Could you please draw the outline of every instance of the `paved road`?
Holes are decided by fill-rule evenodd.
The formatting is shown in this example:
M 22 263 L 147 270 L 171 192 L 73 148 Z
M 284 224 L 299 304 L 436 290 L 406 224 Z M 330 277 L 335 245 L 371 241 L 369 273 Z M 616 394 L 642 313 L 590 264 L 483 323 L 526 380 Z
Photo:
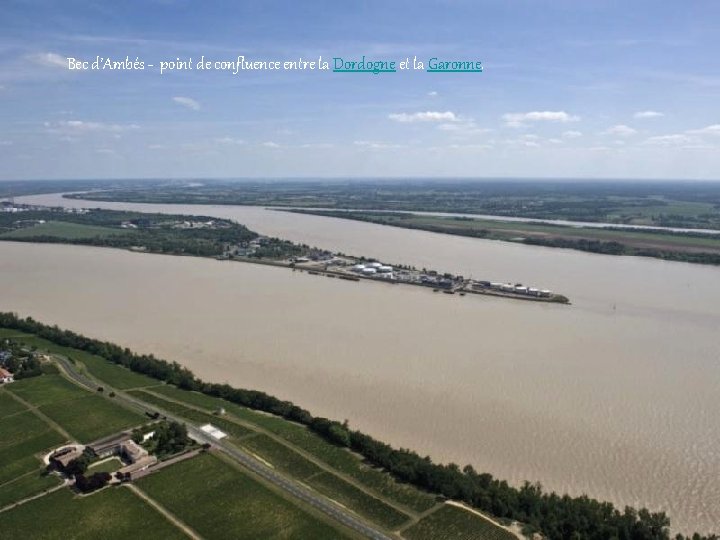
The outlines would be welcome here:
M 185 423 L 192 437 L 202 443 L 212 444 L 216 449 L 227 455 L 267 481 L 277 486 L 294 497 L 310 505 L 351 529 L 373 540 L 393 540 L 389 536 L 367 524 L 352 513 L 297 482 L 277 472 L 249 454 L 231 445 L 214 439 L 185 420 L 164 411 L 153 405 L 149 405 L 133 397 L 116 390 L 116 399 L 124 402 L 128 405 L 143 412 L 150 410 L 156 410 L 161 414 L 169 419 Z M 72 362 L 60 355 L 53 355 L 59 362 L 65 373 L 79 384 L 95 391 L 97 387 L 104 384 L 92 379 L 78 371 Z

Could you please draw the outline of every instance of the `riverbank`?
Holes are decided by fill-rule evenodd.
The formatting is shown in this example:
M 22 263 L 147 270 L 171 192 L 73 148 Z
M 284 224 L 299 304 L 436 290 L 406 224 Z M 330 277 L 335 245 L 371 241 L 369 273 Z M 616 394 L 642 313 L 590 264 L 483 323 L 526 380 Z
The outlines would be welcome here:
M 675 232 L 668 230 L 647 228 L 585 227 L 528 221 L 504 221 L 467 216 L 437 215 L 403 212 L 306 209 L 278 209 L 280 211 L 368 222 L 382 225 L 476 238 L 575 250 L 608 255 L 642 256 L 674 261 L 714 265 L 720 265 L 720 234 L 711 234 L 704 232 Z

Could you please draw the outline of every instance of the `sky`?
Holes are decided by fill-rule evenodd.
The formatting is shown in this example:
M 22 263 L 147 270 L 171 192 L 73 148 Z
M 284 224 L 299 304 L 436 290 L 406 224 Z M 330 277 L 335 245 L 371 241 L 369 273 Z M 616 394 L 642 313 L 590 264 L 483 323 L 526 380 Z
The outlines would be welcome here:
M 312 177 L 483 177 L 720 179 L 720 3 L 714 0 L 685 2 L 578 0 L 308 1 L 127 0 L 122 2 L 27 0 L 2 0 L 0 11 L 0 179 Z M 402 61 L 406 58 L 482 61 L 483 73 L 429 73 L 419 69 L 377 74 L 322 71 L 168 71 L 160 75 L 158 63 L 178 59 L 235 60 L 240 54 L 251 60 L 282 61 L 342 58 Z M 120 61 L 128 57 L 156 66 L 142 70 L 68 70 L 67 57 L 91 61 L 98 56 Z

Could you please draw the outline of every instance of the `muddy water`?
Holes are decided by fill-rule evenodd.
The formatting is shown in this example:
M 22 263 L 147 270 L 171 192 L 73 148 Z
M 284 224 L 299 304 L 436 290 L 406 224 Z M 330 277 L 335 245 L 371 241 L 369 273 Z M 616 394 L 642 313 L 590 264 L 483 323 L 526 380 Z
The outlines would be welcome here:
M 233 218 L 258 231 L 345 252 L 488 278 L 550 288 L 571 297 L 571 307 L 480 297 L 439 295 L 409 287 L 339 281 L 273 268 L 231 262 L 137 254 L 100 248 L 0 243 L 0 306 L 182 362 L 205 378 L 266 390 L 324 415 L 344 420 L 380 438 L 446 460 L 467 463 L 512 481 L 537 480 L 554 489 L 668 511 L 677 530 L 719 530 L 720 515 L 720 269 L 637 258 L 605 256 L 449 236 L 334 219 L 284 213 L 249 207 L 150 205 L 74 201 L 49 195 L 24 198 L 29 202 L 199 214 Z

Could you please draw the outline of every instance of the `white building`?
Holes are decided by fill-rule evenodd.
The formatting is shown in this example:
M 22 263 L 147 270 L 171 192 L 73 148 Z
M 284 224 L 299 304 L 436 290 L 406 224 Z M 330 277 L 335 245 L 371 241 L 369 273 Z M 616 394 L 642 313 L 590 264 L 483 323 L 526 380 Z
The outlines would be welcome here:
M 14 381 L 13 374 L 3 368 L 0 368 L 0 383 L 10 383 Z

